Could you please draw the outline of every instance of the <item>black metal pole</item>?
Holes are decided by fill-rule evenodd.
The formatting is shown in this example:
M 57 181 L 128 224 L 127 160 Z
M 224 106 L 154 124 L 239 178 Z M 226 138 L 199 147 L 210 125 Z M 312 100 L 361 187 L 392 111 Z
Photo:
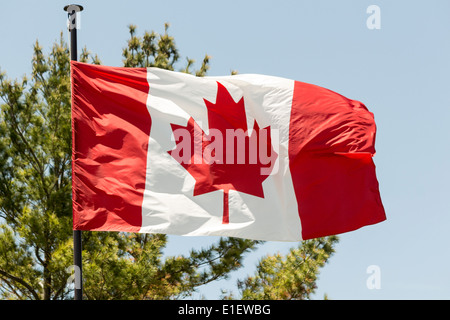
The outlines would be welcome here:
M 74 300 L 82 300 L 82 249 L 81 230 L 73 230 L 74 263 L 75 279 L 75 285 Z M 83 10 L 83 6 L 72 4 L 64 7 L 64 11 L 68 12 L 68 26 L 70 34 L 70 56 L 72 61 L 77 61 L 77 12 L 81 12 Z

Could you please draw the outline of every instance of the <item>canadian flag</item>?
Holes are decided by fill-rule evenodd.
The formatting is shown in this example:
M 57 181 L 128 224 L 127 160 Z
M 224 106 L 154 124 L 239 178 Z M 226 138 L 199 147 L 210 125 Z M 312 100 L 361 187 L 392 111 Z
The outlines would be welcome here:
M 296 241 L 342 233 L 386 220 L 373 161 L 376 128 L 373 115 L 363 104 L 321 87 L 278 77 L 248 74 L 218 77 L 201 77 L 155 68 L 125 68 L 101 66 L 71 62 L 72 79 L 73 189 L 73 230 L 119 231 L 197 236 L 210 235 L 281 241 Z

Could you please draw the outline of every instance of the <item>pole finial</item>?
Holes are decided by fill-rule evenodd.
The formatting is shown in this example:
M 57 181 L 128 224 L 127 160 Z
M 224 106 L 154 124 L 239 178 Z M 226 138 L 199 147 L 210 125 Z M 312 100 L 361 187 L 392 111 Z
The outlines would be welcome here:
M 72 4 L 64 6 L 64 11 L 66 11 L 70 13 L 74 11 L 73 10 L 80 12 L 83 11 L 83 6 L 76 4 Z

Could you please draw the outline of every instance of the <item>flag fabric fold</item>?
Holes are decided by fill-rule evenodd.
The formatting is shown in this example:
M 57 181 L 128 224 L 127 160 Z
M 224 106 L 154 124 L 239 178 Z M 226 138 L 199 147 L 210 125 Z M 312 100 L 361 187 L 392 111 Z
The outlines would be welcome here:
M 296 241 L 353 231 L 365 226 L 386 220 L 373 161 L 376 127 L 373 114 L 361 103 L 321 87 L 284 78 L 253 74 L 202 78 L 182 73 L 153 68 L 123 68 L 91 65 L 72 61 L 72 124 L 73 230 L 119 231 L 199 236 L 215 235 L 278 241 Z

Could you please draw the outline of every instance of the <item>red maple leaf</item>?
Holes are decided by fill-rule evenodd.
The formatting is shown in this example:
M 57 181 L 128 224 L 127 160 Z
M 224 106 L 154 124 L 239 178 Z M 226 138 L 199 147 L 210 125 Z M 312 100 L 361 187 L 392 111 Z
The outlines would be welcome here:
M 222 189 L 224 193 L 223 208 L 223 224 L 229 223 L 229 190 L 233 190 L 264 198 L 262 183 L 271 172 L 275 161 L 278 155 L 272 148 L 270 132 L 270 126 L 260 129 L 255 119 L 252 133 L 249 135 L 243 97 L 236 103 L 227 90 L 221 83 L 217 82 L 218 86 L 216 104 L 204 99 L 208 112 L 209 135 L 205 133 L 191 117 L 185 127 L 179 125 L 171 124 L 177 146 L 168 153 L 182 165 L 192 176 L 196 181 L 193 195 L 195 196 Z

